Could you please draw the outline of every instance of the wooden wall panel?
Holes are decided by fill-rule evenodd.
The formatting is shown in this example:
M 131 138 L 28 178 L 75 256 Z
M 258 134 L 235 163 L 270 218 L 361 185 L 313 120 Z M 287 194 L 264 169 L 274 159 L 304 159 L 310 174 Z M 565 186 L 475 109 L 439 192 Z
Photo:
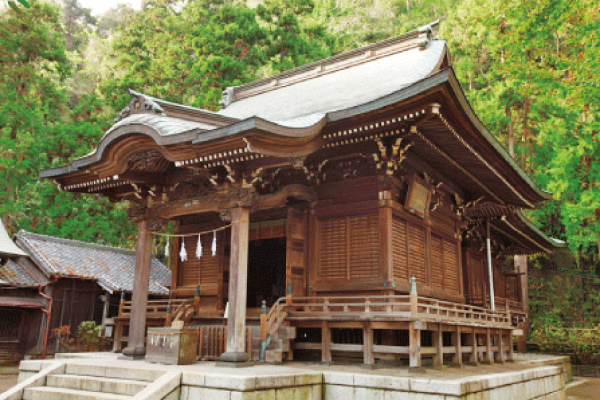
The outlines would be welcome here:
M 379 232 L 378 218 L 372 214 L 362 215 L 348 217 L 349 264 L 349 271 L 350 279 L 375 278 L 380 275 Z
M 346 267 L 348 255 L 347 251 L 346 222 L 346 217 L 338 217 L 321 220 L 319 224 L 320 230 L 320 236 L 321 242 L 318 244 L 320 249 L 320 279 L 347 279 L 347 269 Z
M 427 278 L 428 274 L 427 268 L 426 239 L 426 232 L 424 228 L 409 223 L 408 232 L 409 267 L 411 276 L 415 276 L 418 283 L 427 284 L 428 282 Z
M 460 293 L 459 268 L 459 248 L 456 242 L 447 239 L 443 239 L 443 253 L 444 275 L 444 289 L 448 292 L 458 294 Z
M 319 269 L 319 277 L 324 280 L 354 280 L 379 278 L 381 274 L 379 249 L 380 245 L 380 233 L 377 214 L 367 214 L 329 218 L 319 221 L 319 231 L 320 243 L 318 243 L 320 264 Z
M 393 252 L 393 278 L 399 280 L 409 280 L 408 267 L 408 248 L 407 231 L 408 227 L 407 222 L 395 216 L 392 221 L 393 242 L 392 254 Z
M 440 237 L 436 235 L 432 234 L 431 239 L 431 254 L 430 258 L 431 264 L 431 286 L 436 289 L 444 289 L 445 273 L 445 269 L 444 244 L 444 240 Z

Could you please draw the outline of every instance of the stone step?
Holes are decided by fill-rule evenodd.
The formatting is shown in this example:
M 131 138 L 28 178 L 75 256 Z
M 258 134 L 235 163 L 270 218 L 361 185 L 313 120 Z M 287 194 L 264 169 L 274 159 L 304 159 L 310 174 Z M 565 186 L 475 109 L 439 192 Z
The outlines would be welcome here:
M 51 387 L 73 389 L 94 392 L 99 392 L 123 395 L 132 396 L 145 388 L 149 383 L 144 381 L 123 379 L 100 377 L 77 375 L 48 375 L 46 386 Z
M 277 333 L 277 337 L 281 339 L 288 340 L 292 340 L 296 338 L 296 327 L 286 326 L 280 326 Z
M 128 400 L 132 397 L 123 395 L 95 392 L 89 392 L 80 390 L 51 387 L 29 387 L 24 389 L 23 400 Z
M 65 374 L 70 375 L 78 375 L 113 378 L 150 382 L 154 381 L 164 374 L 164 371 L 155 369 L 137 368 L 127 368 L 112 366 L 106 366 L 95 364 L 88 364 L 68 363 L 66 366 L 66 370 Z

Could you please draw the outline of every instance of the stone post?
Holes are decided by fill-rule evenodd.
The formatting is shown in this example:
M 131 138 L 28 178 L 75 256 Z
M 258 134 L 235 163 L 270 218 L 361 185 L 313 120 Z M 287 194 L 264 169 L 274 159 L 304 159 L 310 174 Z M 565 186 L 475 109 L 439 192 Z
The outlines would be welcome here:
M 149 280 L 152 251 L 152 234 L 148 229 L 148 223 L 146 219 L 142 219 L 138 224 L 138 237 L 135 264 L 132 299 L 132 306 L 130 320 L 130 331 L 129 335 L 128 346 L 123 350 L 123 354 L 130 357 L 141 358 L 145 355 L 146 350 L 145 343 L 146 321 L 146 315 Z
M 247 278 L 248 245 L 249 235 L 249 208 L 243 207 L 232 208 L 231 221 L 231 245 L 229 291 L 229 313 L 227 321 L 227 343 L 226 352 L 221 355 L 221 361 L 228 363 L 242 363 L 248 361 L 249 357 L 246 351 L 246 312 Z

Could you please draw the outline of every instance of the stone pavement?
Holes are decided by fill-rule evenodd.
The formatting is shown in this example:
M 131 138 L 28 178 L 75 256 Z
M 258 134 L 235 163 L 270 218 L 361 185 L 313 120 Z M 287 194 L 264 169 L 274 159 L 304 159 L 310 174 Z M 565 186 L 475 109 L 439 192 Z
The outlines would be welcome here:
M 575 378 L 575 384 L 568 386 L 566 392 L 568 400 L 600 400 L 600 378 Z M 578 381 L 583 383 L 576 382 Z

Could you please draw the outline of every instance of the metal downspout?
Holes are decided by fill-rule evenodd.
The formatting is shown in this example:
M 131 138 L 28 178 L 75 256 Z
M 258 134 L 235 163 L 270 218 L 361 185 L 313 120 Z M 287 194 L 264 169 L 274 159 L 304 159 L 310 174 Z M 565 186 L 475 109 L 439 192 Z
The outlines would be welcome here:
M 495 310 L 495 298 L 493 280 L 493 272 L 491 250 L 490 225 L 490 221 L 489 216 L 486 220 L 486 237 L 487 259 L 488 269 L 490 296 L 490 304 L 491 310 Z

